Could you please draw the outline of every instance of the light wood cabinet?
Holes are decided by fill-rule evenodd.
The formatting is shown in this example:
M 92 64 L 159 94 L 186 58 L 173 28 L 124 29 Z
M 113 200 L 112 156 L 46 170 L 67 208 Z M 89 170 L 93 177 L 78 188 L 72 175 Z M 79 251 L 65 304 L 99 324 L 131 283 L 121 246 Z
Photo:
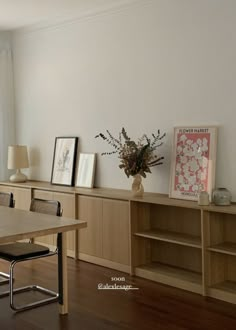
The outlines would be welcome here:
M 129 203 L 126 201 L 121 201 L 110 199 L 106 199 L 94 197 L 82 196 L 77 196 L 78 208 L 78 219 L 87 221 L 87 227 L 83 232 L 79 232 L 79 239 L 78 250 L 80 259 L 98 263 L 105 266 L 112 266 L 112 268 L 129 272 L 130 262 L 130 240 L 129 217 Z
M 171 200 L 164 196 L 161 199 L 157 198 L 156 202 L 147 198 L 145 202 L 131 201 L 131 222 L 132 270 L 133 274 L 166 284 L 181 288 L 207 296 L 227 301 L 236 304 L 236 205 L 224 207 L 212 205 L 200 207 L 195 203 L 177 200 Z
M 191 201 L 172 199 L 165 195 L 146 192 L 142 198 L 133 198 L 130 192 L 125 190 L 105 188 L 96 188 L 92 189 L 58 186 L 45 182 L 29 181 L 25 183 L 0 182 L 0 191 L 13 192 L 17 208 L 29 209 L 31 197 L 46 199 L 55 199 L 61 202 L 64 216 L 75 218 L 87 221 L 87 227 L 78 233 L 69 233 L 68 242 L 68 255 L 90 262 L 122 271 L 148 279 L 226 301 L 236 304 L 236 205 L 224 206 L 211 205 L 202 207 Z M 39 238 L 44 244 L 55 245 L 55 237 Z

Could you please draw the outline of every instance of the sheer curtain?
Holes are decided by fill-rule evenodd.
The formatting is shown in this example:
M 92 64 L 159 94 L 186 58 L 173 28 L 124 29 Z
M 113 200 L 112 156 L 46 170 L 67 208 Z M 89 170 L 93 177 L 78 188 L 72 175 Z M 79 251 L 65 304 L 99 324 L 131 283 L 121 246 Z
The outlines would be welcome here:
M 8 145 L 15 143 L 15 132 L 14 105 L 13 82 L 12 59 L 11 47 L 9 43 L 2 41 L 0 35 L 0 180 L 7 180 L 9 175 L 7 167 L 7 153 Z

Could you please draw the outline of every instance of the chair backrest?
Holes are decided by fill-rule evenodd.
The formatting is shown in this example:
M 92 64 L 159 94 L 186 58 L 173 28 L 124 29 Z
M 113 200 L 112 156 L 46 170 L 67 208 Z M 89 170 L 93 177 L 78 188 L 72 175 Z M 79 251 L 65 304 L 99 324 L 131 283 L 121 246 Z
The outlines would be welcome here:
M 3 206 L 14 208 L 14 202 L 13 193 L 0 192 L 0 205 Z
M 59 201 L 51 200 L 46 200 L 34 198 L 31 201 L 30 207 L 30 211 L 35 212 L 47 214 L 51 215 L 60 216 L 62 215 L 61 205 Z

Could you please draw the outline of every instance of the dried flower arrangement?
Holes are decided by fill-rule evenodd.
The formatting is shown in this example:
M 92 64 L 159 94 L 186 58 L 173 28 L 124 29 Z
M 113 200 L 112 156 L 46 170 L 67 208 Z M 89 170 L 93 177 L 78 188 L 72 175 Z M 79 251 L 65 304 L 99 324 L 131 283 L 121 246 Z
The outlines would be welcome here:
M 120 163 L 119 168 L 123 169 L 127 177 L 132 176 L 139 174 L 144 177 L 146 177 L 146 173 L 151 173 L 150 167 L 161 165 L 164 157 L 159 157 L 154 153 L 158 147 L 162 145 L 164 141 L 162 141 L 166 134 L 165 133 L 161 134 L 159 129 L 157 132 L 157 135 L 153 134 L 150 139 L 145 133 L 141 138 L 139 138 L 137 143 L 130 138 L 127 134 L 126 130 L 122 128 L 118 139 L 113 137 L 109 130 L 106 130 L 107 136 L 102 133 L 100 133 L 94 137 L 96 138 L 100 137 L 110 145 L 110 146 L 114 148 L 114 151 L 101 153 L 104 155 L 109 155 L 113 154 L 118 153 L 120 159 Z

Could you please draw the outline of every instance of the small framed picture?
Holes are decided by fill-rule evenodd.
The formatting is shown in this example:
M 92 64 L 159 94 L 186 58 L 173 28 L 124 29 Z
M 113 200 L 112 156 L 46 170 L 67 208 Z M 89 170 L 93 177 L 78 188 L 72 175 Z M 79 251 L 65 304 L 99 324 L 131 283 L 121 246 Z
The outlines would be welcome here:
M 217 127 L 199 126 L 192 127 L 174 127 L 174 134 L 171 166 L 170 189 L 169 195 L 171 198 L 175 198 L 198 201 L 198 194 L 202 191 L 207 191 L 211 197 L 211 195 L 215 182 L 215 168 L 216 156 L 217 134 Z
M 72 186 L 74 183 L 74 177 L 75 165 L 77 149 L 78 141 L 78 137 L 56 137 L 55 142 L 53 160 L 51 178 L 51 183 L 54 184 Z
M 96 154 L 94 153 L 80 153 L 79 155 L 77 173 L 75 185 L 77 187 L 85 187 L 92 188 L 94 184 L 95 171 L 96 159 Z

